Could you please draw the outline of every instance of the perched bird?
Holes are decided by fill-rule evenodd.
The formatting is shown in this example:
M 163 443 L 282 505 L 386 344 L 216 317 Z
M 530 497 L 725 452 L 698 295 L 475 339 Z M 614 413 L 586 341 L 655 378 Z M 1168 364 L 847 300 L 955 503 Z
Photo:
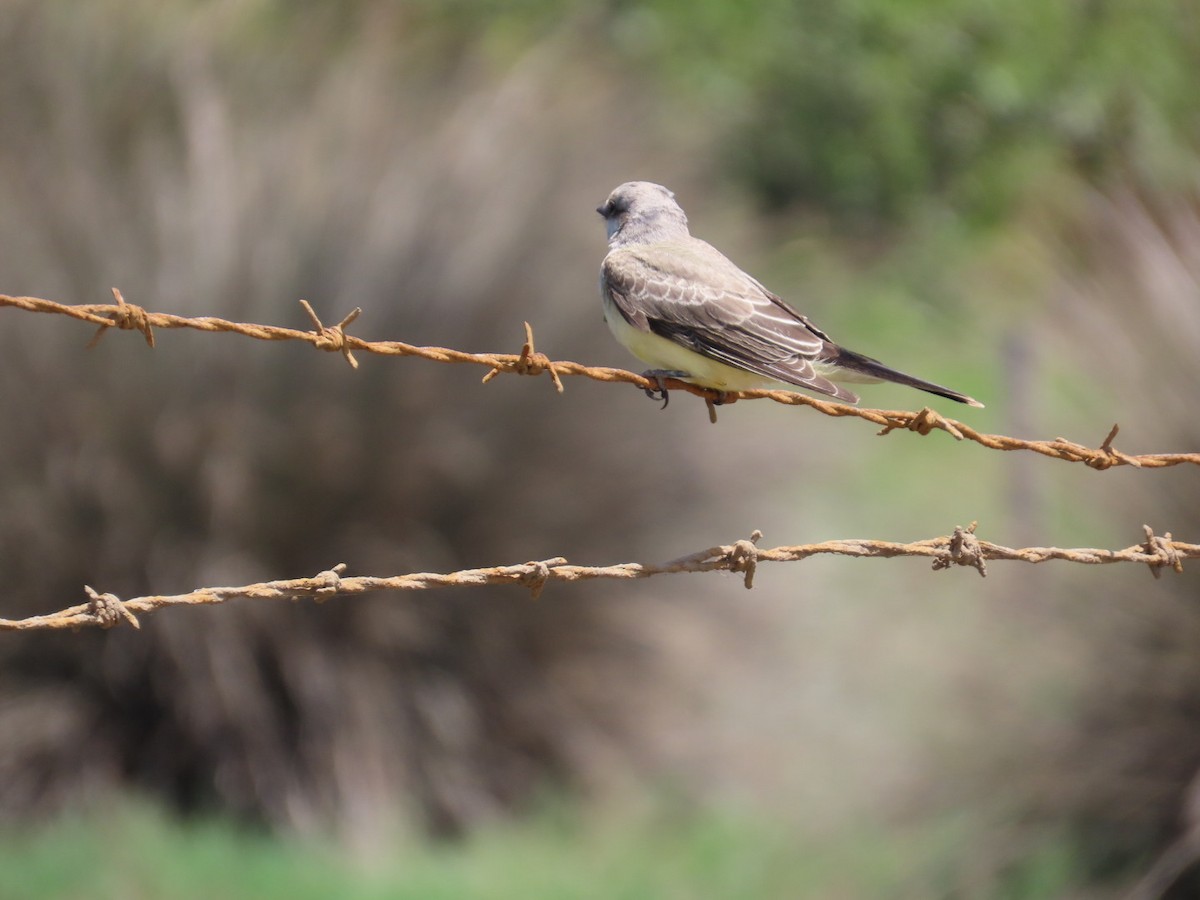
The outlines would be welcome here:
M 600 284 L 606 321 L 616 338 L 641 360 L 654 367 L 644 375 L 657 382 L 665 407 L 668 398 L 662 379 L 672 377 L 721 392 L 797 386 L 857 404 L 859 397 L 836 382 L 896 382 L 976 407 L 984 405 L 960 392 L 899 372 L 871 358 L 838 346 L 821 330 L 708 243 L 690 235 L 686 215 L 668 188 L 649 182 L 628 182 L 617 187 L 596 211 L 606 220 L 609 250 L 602 263 Z

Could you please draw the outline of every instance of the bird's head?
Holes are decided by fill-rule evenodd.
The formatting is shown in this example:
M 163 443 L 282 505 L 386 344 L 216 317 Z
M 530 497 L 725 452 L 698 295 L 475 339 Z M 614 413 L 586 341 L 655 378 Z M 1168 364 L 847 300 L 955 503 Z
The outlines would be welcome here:
M 597 208 L 597 212 L 605 219 L 610 243 L 623 243 L 655 241 L 688 235 L 687 217 L 670 190 L 660 184 L 636 181 L 623 184 L 613 190 L 604 204 Z

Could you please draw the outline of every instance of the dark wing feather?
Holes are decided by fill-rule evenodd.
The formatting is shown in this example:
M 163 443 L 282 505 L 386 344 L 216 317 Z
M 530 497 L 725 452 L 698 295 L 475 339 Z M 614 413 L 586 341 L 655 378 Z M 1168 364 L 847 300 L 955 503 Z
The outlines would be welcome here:
M 621 313 L 634 327 L 663 336 L 709 358 L 769 378 L 814 389 L 844 399 L 854 400 L 855 396 L 814 372 L 811 362 L 831 346 L 827 338 L 781 300 L 705 242 L 692 238 L 684 240 L 632 246 L 614 250 L 605 258 L 602 273 L 603 286 Z

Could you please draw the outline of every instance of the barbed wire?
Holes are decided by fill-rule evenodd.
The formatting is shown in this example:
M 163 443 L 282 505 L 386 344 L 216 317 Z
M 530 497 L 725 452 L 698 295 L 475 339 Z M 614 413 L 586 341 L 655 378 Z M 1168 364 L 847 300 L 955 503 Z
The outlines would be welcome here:
M 535 349 L 532 328 L 525 322 L 526 340 L 519 354 L 473 353 L 448 348 L 412 345 L 397 341 L 368 341 L 346 333 L 346 329 L 362 312 L 356 307 L 336 325 L 326 326 L 306 301 L 300 301 L 315 329 L 306 331 L 277 326 L 235 322 L 213 317 L 187 317 L 149 311 L 125 301 L 119 290 L 112 288 L 116 303 L 69 305 L 38 298 L 0 295 L 0 305 L 35 312 L 61 314 L 99 326 L 88 347 L 94 345 L 111 328 L 140 331 L 149 346 L 155 347 L 155 329 L 186 328 L 203 331 L 233 333 L 260 340 L 299 340 L 328 352 L 340 352 L 354 369 L 359 365 L 353 351 L 389 356 L 411 356 L 444 363 L 464 363 L 486 366 L 489 370 L 482 378 L 485 383 L 503 372 L 536 376 L 547 372 L 561 394 L 563 376 L 577 376 L 603 382 L 624 382 L 645 390 L 656 390 L 660 385 L 640 375 L 623 369 L 588 366 L 567 360 L 553 361 Z M 711 421 L 716 422 L 715 406 L 740 400 L 767 399 L 789 406 L 805 406 L 831 417 L 857 417 L 881 426 L 879 435 L 908 430 L 924 436 L 940 430 L 959 440 L 971 441 L 988 448 L 1005 451 L 1027 451 L 1069 462 L 1080 462 L 1098 471 L 1118 466 L 1157 468 L 1186 464 L 1200 465 L 1200 452 L 1128 455 L 1112 446 L 1120 427 L 1115 424 L 1097 449 L 1059 437 L 1052 440 L 1030 440 L 980 432 L 965 423 L 946 417 L 929 407 L 916 411 L 861 408 L 784 390 L 751 390 L 721 394 L 669 377 L 663 381 L 667 389 L 685 391 L 705 399 Z
M 1035 547 L 1015 549 L 977 539 L 975 522 L 966 527 L 957 526 L 952 534 L 910 543 L 869 540 L 837 540 L 811 544 L 761 549 L 756 546 L 763 534 L 757 530 L 747 539 L 712 547 L 657 565 L 632 562 L 606 566 L 576 566 L 561 557 L 518 564 L 461 570 L 449 573 L 417 573 L 386 577 L 344 575 L 347 566 L 343 562 L 313 577 L 280 580 L 235 587 L 205 587 L 184 594 L 143 596 L 125 600 L 85 585 L 89 601 L 51 614 L 18 619 L 0 619 L 0 631 L 79 629 L 85 627 L 109 628 L 123 621 L 140 628 L 137 615 L 167 607 L 217 604 L 236 599 L 315 601 L 379 591 L 416 591 L 456 586 L 519 585 L 528 589 L 535 600 L 551 582 L 571 582 L 594 579 L 640 579 L 669 574 L 723 571 L 742 574 L 745 588 L 751 589 L 760 562 L 797 562 L 820 554 L 860 558 L 931 557 L 933 571 L 959 566 L 974 568 L 982 577 L 987 575 L 987 561 L 999 560 L 1035 563 L 1059 560 L 1089 565 L 1131 563 L 1147 565 L 1156 579 L 1164 568 L 1182 574 L 1184 559 L 1200 558 L 1200 545 L 1175 541 L 1169 532 L 1158 537 L 1149 526 L 1144 526 L 1145 542 L 1121 550 Z

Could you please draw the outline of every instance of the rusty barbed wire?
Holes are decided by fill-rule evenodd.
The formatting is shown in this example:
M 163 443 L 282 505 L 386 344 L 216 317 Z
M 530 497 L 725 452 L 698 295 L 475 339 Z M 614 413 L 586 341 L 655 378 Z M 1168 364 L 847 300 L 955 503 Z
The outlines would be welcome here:
M 998 560 L 1034 563 L 1058 560 L 1090 565 L 1128 563 L 1147 565 L 1156 579 L 1165 568 L 1182 574 L 1184 559 L 1200 558 L 1200 545 L 1175 541 L 1169 532 L 1160 536 L 1144 525 L 1145 541 L 1121 550 L 1038 547 L 1015 549 L 977 539 L 974 524 L 956 527 L 953 534 L 909 543 L 874 540 L 837 540 L 812 544 L 761 549 L 756 545 L 763 535 L 757 530 L 747 539 L 712 547 L 657 565 L 632 562 L 605 566 L 577 566 L 560 557 L 518 564 L 461 570 L 449 573 L 416 573 L 387 577 L 343 575 L 347 566 L 343 562 L 313 577 L 282 580 L 235 587 L 204 587 L 185 594 L 144 596 L 123 601 L 111 593 L 100 593 L 86 585 L 89 601 L 51 614 L 18 619 L 0 619 L 0 631 L 78 629 L 85 627 L 109 628 L 124 621 L 139 629 L 138 615 L 166 607 L 217 604 L 240 598 L 263 600 L 324 600 L 378 591 L 415 591 L 457 586 L 518 585 L 528 589 L 535 600 L 551 582 L 572 582 L 593 579 L 639 579 L 669 574 L 723 571 L 742 574 L 744 587 L 752 588 L 758 565 L 765 562 L 797 562 L 819 554 L 860 558 L 931 557 L 933 571 L 959 566 L 973 568 L 986 577 L 986 561 Z
M 68 305 L 38 298 L 0 295 L 0 305 L 35 312 L 59 314 L 98 325 L 91 347 L 111 328 L 140 331 L 151 348 L 155 346 L 154 329 L 185 328 L 203 331 L 233 333 L 260 340 L 300 340 L 328 352 L 341 352 L 350 366 L 358 368 L 353 350 L 388 356 L 411 356 L 444 363 L 465 363 L 487 366 L 484 383 L 502 373 L 532 375 L 549 374 L 558 392 L 563 392 L 562 376 L 577 376 L 603 382 L 625 382 L 646 391 L 659 385 L 638 374 L 617 368 L 587 366 L 573 361 L 553 361 L 535 349 L 531 325 L 525 323 L 526 341 L 518 354 L 472 353 L 448 348 L 410 345 L 399 341 L 369 341 L 347 334 L 345 330 L 362 312 L 356 307 L 336 325 L 326 327 L 306 300 L 299 301 L 315 326 L 312 332 L 277 326 L 235 322 L 213 317 L 188 317 L 152 312 L 127 302 L 116 288 L 111 289 L 117 303 Z M 1098 471 L 1118 466 L 1159 468 L 1183 464 L 1200 465 L 1200 452 L 1128 455 L 1112 446 L 1120 428 L 1115 424 L 1097 449 L 1059 437 L 1052 440 L 1030 440 L 984 433 L 927 407 L 915 412 L 856 407 L 785 390 L 760 390 L 733 392 L 724 395 L 671 378 L 663 380 L 668 389 L 688 392 L 706 400 L 711 421 L 716 422 L 715 406 L 743 399 L 768 399 L 784 405 L 808 407 L 830 417 L 857 417 L 881 426 L 880 435 L 907 430 L 924 436 L 940 430 L 960 441 L 967 440 L 995 450 L 1032 452 L 1055 459 L 1082 463 Z

